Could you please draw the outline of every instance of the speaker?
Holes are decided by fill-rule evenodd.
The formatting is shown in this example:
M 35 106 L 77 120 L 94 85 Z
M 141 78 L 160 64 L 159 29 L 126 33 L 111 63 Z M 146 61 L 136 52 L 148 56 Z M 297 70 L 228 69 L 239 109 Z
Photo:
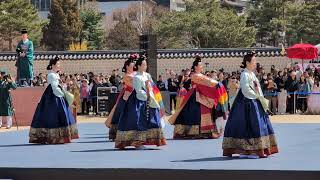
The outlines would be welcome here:
M 148 34 L 144 34 L 146 35 L 141 35 L 139 39 L 140 39 L 140 50 L 142 51 L 146 51 L 146 53 L 148 61 L 148 71 L 151 75 L 153 78 L 157 78 L 157 42 L 156 35 Z
M 117 92 L 117 88 L 115 87 L 98 87 L 97 90 L 97 109 L 98 113 L 103 113 L 107 112 L 110 113 L 112 109 L 116 102 L 117 98 L 117 96 L 120 94 L 115 92 Z

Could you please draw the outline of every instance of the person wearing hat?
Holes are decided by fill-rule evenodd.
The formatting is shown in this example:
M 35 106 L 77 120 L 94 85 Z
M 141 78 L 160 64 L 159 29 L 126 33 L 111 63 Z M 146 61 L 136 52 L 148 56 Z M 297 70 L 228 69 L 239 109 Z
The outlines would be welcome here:
M 31 86 L 33 77 L 33 55 L 34 51 L 33 47 L 33 43 L 30 39 L 29 41 L 27 31 L 26 29 L 22 29 L 21 32 L 22 36 L 21 34 L 22 39 L 18 44 L 16 50 L 18 57 L 16 64 L 17 70 L 17 80 L 20 86 Z
M 7 122 L 7 124 L 6 128 L 9 129 L 11 128 L 12 124 L 12 117 L 13 113 L 12 100 L 10 95 L 10 91 L 13 89 L 16 89 L 16 84 L 14 83 L 9 75 L 6 75 L 6 73 L 4 70 L 0 70 L 1 71 L 0 80 L 0 127 L 2 127 L 2 122 L 5 118 Z

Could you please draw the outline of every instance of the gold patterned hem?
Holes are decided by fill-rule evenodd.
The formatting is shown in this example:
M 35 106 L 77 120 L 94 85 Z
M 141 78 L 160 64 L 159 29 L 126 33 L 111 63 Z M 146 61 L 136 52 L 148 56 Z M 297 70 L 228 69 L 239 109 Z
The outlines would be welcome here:
M 57 144 L 70 143 L 72 139 L 77 139 L 79 138 L 77 126 L 76 124 L 66 127 L 56 128 L 30 128 L 29 137 L 29 143 L 49 144 Z
M 161 146 L 166 145 L 166 142 L 161 128 L 157 128 L 153 129 L 150 129 L 146 131 L 138 131 L 134 130 L 130 131 L 117 131 L 115 142 L 115 147 L 121 149 L 122 149 L 128 146 L 133 146 L 137 147 L 143 145 L 154 145 Z
M 264 136 L 257 138 L 245 139 L 241 139 L 229 137 L 224 137 L 223 140 L 223 146 L 222 144 L 223 149 L 238 149 L 248 151 L 260 150 L 267 149 L 272 147 L 276 147 L 277 145 L 276 139 L 274 135 L 272 134 L 273 135 Z
M 113 124 L 112 123 L 109 129 L 109 140 L 115 140 L 116 139 L 117 131 L 117 125 Z
M 200 133 L 200 126 L 198 125 L 186 125 L 176 124 L 174 128 L 174 139 L 197 139 L 206 138 L 215 139 L 220 137 L 222 135 L 212 130 L 208 131 L 205 133 Z

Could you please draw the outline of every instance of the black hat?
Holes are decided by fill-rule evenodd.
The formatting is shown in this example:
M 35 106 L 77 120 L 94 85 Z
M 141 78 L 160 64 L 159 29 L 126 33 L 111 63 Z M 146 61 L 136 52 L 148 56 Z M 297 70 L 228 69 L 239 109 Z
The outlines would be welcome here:
M 21 29 L 21 34 L 27 34 L 28 33 L 26 28 L 22 28 L 24 29 Z

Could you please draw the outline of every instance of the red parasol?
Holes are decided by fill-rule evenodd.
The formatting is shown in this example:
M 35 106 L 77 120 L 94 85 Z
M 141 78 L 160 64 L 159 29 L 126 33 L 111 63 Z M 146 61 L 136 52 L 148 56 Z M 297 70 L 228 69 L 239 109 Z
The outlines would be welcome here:
M 318 57 L 318 51 L 317 47 L 310 44 L 296 44 L 291 47 L 287 49 L 287 57 L 297 59 L 302 59 L 302 63 L 303 65 L 303 60 L 314 59 Z
M 296 44 L 291 47 L 287 49 L 287 57 L 291 58 L 300 59 L 314 59 L 318 57 L 318 51 L 317 47 L 310 44 Z

